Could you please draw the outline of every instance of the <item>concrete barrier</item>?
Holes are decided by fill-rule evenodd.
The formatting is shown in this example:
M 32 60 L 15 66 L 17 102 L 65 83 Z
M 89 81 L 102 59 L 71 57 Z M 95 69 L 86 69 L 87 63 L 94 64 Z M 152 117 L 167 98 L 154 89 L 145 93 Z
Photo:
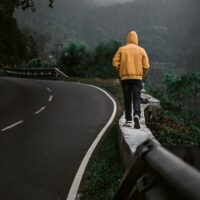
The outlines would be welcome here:
M 160 101 L 157 99 L 148 94 L 147 94 L 145 90 L 142 90 L 141 98 L 142 98 L 141 110 L 142 114 L 141 115 L 140 124 L 141 128 L 139 129 L 135 129 L 132 127 L 126 127 L 122 125 L 125 123 L 125 115 L 123 114 L 119 121 L 119 141 L 120 157 L 122 164 L 125 170 L 127 168 L 131 160 L 131 159 L 135 152 L 137 147 L 147 139 L 149 138 L 158 142 L 154 137 L 151 132 L 147 127 L 145 121 L 145 114 L 144 116 L 145 110 L 149 107 L 150 107 L 154 109 L 160 109 Z

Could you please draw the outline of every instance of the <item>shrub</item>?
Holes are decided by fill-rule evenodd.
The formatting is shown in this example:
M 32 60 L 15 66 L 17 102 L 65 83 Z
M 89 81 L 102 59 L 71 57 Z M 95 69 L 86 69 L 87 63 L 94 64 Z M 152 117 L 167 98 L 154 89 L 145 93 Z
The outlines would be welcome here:
M 86 76 L 89 72 L 88 71 L 88 65 L 90 60 L 90 56 L 88 48 L 86 44 L 82 42 L 76 41 L 77 42 L 74 41 L 70 42 L 64 46 L 64 50 L 63 50 L 61 58 L 62 70 L 67 74 L 70 76 L 78 76 L 82 77 Z

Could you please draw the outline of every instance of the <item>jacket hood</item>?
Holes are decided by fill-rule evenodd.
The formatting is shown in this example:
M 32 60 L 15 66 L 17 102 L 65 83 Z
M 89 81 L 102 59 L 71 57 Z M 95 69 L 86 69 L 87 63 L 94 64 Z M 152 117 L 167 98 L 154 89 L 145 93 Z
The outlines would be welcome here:
M 138 36 L 136 32 L 135 31 L 131 31 L 131 33 L 130 31 L 127 37 L 127 44 L 133 43 L 134 44 L 138 45 Z

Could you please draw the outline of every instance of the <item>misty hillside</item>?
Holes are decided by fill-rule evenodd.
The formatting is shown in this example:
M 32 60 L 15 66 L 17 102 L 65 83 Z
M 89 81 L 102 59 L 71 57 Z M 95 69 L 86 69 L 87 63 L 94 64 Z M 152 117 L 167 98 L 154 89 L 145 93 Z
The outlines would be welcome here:
M 34 33 L 37 37 L 39 41 L 43 43 L 46 52 L 50 52 L 54 47 L 54 43 L 64 43 L 72 39 L 84 41 L 93 47 L 98 43 L 105 40 L 115 39 L 125 44 L 127 32 L 134 29 L 138 32 L 140 39 L 140 44 L 146 48 L 150 56 L 152 62 L 164 63 L 168 63 L 168 66 L 178 66 L 181 68 L 189 68 L 199 70 L 200 60 L 199 51 L 200 53 L 200 30 L 198 20 L 200 15 L 199 6 L 199 0 L 138 0 L 131 2 L 109 5 L 111 6 L 98 7 L 89 0 L 85 1 L 76 0 L 72 2 L 58 0 L 60 1 L 56 1 L 53 9 L 49 9 L 44 3 L 37 6 L 37 13 L 32 13 L 29 11 L 16 13 L 17 18 L 21 28 L 28 32 Z
M 29 33 L 33 33 L 36 36 L 40 43 L 44 45 L 46 52 L 50 51 L 54 48 L 54 44 L 67 41 L 69 38 L 73 39 L 78 39 L 80 34 L 77 34 L 78 21 L 90 10 L 94 8 L 94 4 L 87 3 L 87 1 L 75 0 L 73 2 L 67 1 L 57 0 L 55 4 L 53 9 L 49 8 L 45 1 L 41 2 L 37 2 L 36 7 L 36 13 L 29 10 L 24 11 L 16 10 L 15 14 L 19 24 L 22 30 Z

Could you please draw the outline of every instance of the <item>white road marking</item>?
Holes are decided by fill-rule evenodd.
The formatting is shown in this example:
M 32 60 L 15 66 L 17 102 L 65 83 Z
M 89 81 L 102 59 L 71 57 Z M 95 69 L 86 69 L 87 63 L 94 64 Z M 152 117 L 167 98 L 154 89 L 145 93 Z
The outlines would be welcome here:
M 43 107 L 39 109 L 39 110 L 34 113 L 36 115 L 43 111 L 46 107 L 47 106 L 43 106 Z
M 116 103 L 112 97 L 105 91 L 102 89 L 92 85 L 89 85 L 90 86 L 95 88 L 101 91 L 109 97 L 113 104 L 113 112 L 108 122 L 107 123 L 96 138 L 90 147 L 82 161 L 82 162 L 78 170 L 71 186 L 70 190 L 68 194 L 67 200 L 75 200 L 77 195 L 80 184 L 84 173 L 90 159 L 96 147 L 100 141 L 102 137 L 112 123 L 116 115 L 117 111 L 117 107 Z M 86 84 L 84 85 L 88 85 L 89 84 Z
M 53 98 L 52 94 L 51 96 L 50 94 L 48 101 L 51 102 Z
M 21 121 L 19 121 L 9 126 L 2 129 L 1 131 L 3 132 L 16 126 L 24 122 L 22 119 Z
M 47 87 L 46 89 L 51 93 L 53 91 L 51 89 Z

